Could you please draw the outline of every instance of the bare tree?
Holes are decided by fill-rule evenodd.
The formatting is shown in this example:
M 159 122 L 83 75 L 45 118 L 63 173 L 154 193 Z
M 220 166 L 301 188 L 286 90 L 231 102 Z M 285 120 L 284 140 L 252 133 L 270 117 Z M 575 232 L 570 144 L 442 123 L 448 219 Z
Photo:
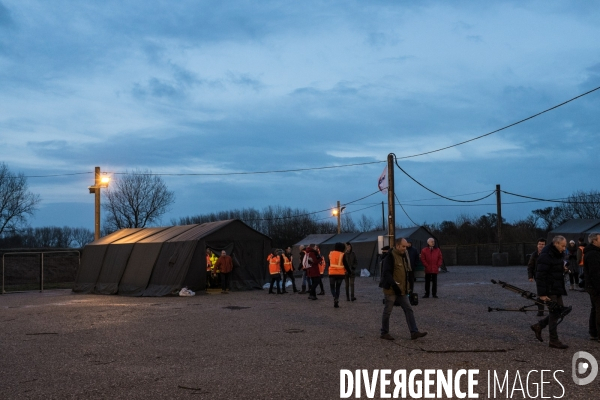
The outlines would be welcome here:
M 341 231 L 344 232 L 348 232 L 352 233 L 357 231 L 357 228 L 355 223 L 352 218 L 349 214 L 343 214 L 342 212 L 341 225 Z
M 105 223 L 106 228 L 112 231 L 124 228 L 143 228 L 159 220 L 162 215 L 168 211 L 169 207 L 174 201 L 174 192 L 169 191 L 161 177 L 154 175 L 148 170 L 136 170 L 116 179 L 105 192 L 105 201 L 103 207 L 108 214 Z
M 368 217 L 364 214 L 362 214 L 361 217 L 358 222 L 358 227 L 361 232 L 368 232 L 374 229 L 375 225 L 375 223 L 372 217 Z
M 17 174 L 13 174 L 5 163 L 0 163 L 0 236 L 5 230 L 14 232 L 18 228 L 20 224 L 25 223 L 27 215 L 33 215 L 37 205 L 40 201 L 39 195 L 29 192 L 26 177 L 21 173 Z
M 590 192 L 577 191 L 568 197 L 567 203 L 564 205 L 567 209 L 570 215 L 583 219 L 600 219 L 600 192 L 594 190 L 588 191 Z
M 84 247 L 88 243 L 92 242 L 94 239 L 94 233 L 90 229 L 84 228 L 75 228 L 72 230 L 73 240 L 73 245 L 76 247 Z

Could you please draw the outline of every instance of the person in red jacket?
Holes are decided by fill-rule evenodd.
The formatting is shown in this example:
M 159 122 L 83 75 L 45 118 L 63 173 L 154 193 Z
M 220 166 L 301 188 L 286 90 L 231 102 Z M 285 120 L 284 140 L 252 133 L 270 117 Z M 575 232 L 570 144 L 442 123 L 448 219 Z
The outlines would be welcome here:
M 233 262 L 231 256 L 227 255 L 225 250 L 222 250 L 221 255 L 217 261 L 214 268 L 220 270 L 222 287 L 222 294 L 228 294 L 229 292 L 230 275 L 233 268 Z
M 305 268 L 307 277 L 311 279 L 310 294 L 309 299 L 313 300 L 317 300 L 316 293 L 316 288 L 321 282 L 321 277 L 319 268 L 319 264 L 321 260 L 321 257 L 315 249 L 316 245 L 311 243 L 305 250 L 308 263 L 309 267 Z
M 430 292 L 430 282 L 432 287 L 431 292 L 434 298 L 438 298 L 437 293 L 437 277 L 440 267 L 443 264 L 441 250 L 435 247 L 435 239 L 430 238 L 427 240 L 428 246 L 422 249 L 420 257 L 425 269 L 425 293 L 424 298 L 429 298 Z

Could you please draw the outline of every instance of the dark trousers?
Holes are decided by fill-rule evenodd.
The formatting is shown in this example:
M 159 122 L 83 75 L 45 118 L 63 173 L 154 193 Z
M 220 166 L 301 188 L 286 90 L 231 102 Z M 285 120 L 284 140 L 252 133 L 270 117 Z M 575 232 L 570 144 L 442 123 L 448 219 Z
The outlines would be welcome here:
M 310 289 L 310 296 L 316 296 L 316 287 L 323 284 L 320 277 L 311 277 L 313 278 L 309 278 L 311 282 Z
M 341 285 L 343 281 L 344 283 L 344 276 L 342 275 L 330 275 L 329 278 L 330 285 L 330 289 L 335 301 L 339 300 Z
M 394 294 L 384 294 L 385 298 L 385 304 L 382 317 L 382 327 L 380 332 L 383 336 L 383 334 L 389 333 L 389 324 L 390 318 L 396 299 L 398 298 L 400 302 L 400 307 L 403 309 L 408 327 L 410 332 L 413 333 L 418 332 L 418 330 L 415 319 L 413 311 L 407 296 L 397 296 Z
M 319 279 L 320 293 L 324 293 L 323 276 L 322 274 Z
M 277 282 L 276 284 L 277 292 L 280 292 L 279 282 L 281 281 L 281 274 L 271 274 L 271 279 L 269 292 L 272 292 L 274 283 Z
M 231 273 L 221 273 L 221 286 L 223 291 L 228 290 L 229 290 L 230 274 Z
M 589 320 L 589 333 L 591 337 L 597 337 L 600 332 L 600 295 L 594 295 L 590 294 L 591 306 L 591 310 Z
M 211 287 L 212 287 L 211 281 L 212 283 L 212 278 L 211 271 L 207 271 L 206 274 L 206 287 L 207 289 Z
M 345 288 L 347 300 L 349 300 L 354 297 L 354 290 L 355 276 L 345 275 Z
M 578 286 L 579 282 L 579 270 L 576 259 L 570 259 L 569 262 L 569 267 L 571 272 L 569 274 L 569 280 L 571 285 L 575 285 Z
M 430 282 L 431 284 L 431 292 L 433 296 L 437 296 L 437 278 L 438 274 L 425 273 L 425 295 L 429 297 L 430 291 Z
M 288 278 L 290 279 L 292 283 L 293 291 L 296 292 L 297 290 L 296 288 L 294 275 L 293 270 L 291 270 L 285 273 L 285 275 L 286 281 L 287 279 Z M 283 289 L 285 290 L 285 281 L 284 279 Z
M 547 326 L 549 327 L 549 336 L 551 341 L 557 341 L 558 339 L 557 329 L 558 321 L 560 318 L 560 313 L 554 313 L 550 312 L 548 316 L 538 322 L 539 326 L 543 329 Z M 562 295 L 549 295 L 548 297 L 553 301 L 562 306 L 563 306 Z

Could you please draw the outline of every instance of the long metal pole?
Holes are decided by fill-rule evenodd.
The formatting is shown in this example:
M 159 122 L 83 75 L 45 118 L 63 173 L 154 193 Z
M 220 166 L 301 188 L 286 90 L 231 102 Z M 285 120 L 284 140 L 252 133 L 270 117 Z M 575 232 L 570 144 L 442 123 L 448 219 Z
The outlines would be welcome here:
M 101 197 L 100 190 L 100 178 L 101 174 L 100 171 L 100 167 L 95 167 L 95 229 L 94 240 L 98 240 L 100 237 L 100 201 Z
M 392 247 L 394 246 L 395 236 L 395 208 L 394 185 L 394 156 L 390 153 L 387 158 L 388 166 L 388 234 L 389 246 Z
M 502 233 L 502 228 L 501 230 L 502 224 L 501 202 L 501 195 L 500 184 L 497 184 L 496 187 L 497 212 L 497 222 L 498 244 L 498 252 L 501 253 Z
M 340 234 L 341 232 L 341 214 L 340 201 L 337 201 L 337 233 Z

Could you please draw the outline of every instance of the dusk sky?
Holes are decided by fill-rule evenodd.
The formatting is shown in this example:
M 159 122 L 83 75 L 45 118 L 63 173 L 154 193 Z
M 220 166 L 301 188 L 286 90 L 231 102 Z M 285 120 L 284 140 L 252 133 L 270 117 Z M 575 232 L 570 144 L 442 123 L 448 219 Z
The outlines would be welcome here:
M 175 218 L 237 208 L 279 205 L 318 211 L 374 193 L 388 153 L 394 152 L 399 158 L 433 150 L 479 136 L 532 115 L 600 86 L 600 1 L 449 1 L 258 1 L 60 1 L 0 0 L 0 158 L 13 172 L 27 175 L 30 190 L 42 197 L 38 210 L 28 222 L 33 226 L 55 225 L 93 228 L 94 196 L 88 193 L 95 165 L 110 173 L 144 169 L 166 174 L 205 174 L 299 169 L 381 161 L 370 165 L 287 173 L 211 176 L 162 176 L 176 200 L 161 225 Z M 416 179 L 441 194 L 462 199 L 479 198 L 501 184 L 504 190 L 541 198 L 563 198 L 577 190 L 599 190 L 597 162 L 600 151 L 600 89 L 534 119 L 470 143 L 433 154 L 400 160 L 400 165 Z M 453 220 L 460 214 L 479 215 L 496 211 L 494 196 L 474 208 L 436 199 L 396 169 L 396 191 L 412 219 L 419 223 Z M 503 195 L 503 215 L 509 222 L 526 217 L 531 210 L 552 205 Z M 348 206 L 356 220 L 362 213 L 381 221 L 380 193 Z M 398 207 L 397 225 L 412 225 Z M 66 176 L 38 178 L 32 176 L 57 174 Z

